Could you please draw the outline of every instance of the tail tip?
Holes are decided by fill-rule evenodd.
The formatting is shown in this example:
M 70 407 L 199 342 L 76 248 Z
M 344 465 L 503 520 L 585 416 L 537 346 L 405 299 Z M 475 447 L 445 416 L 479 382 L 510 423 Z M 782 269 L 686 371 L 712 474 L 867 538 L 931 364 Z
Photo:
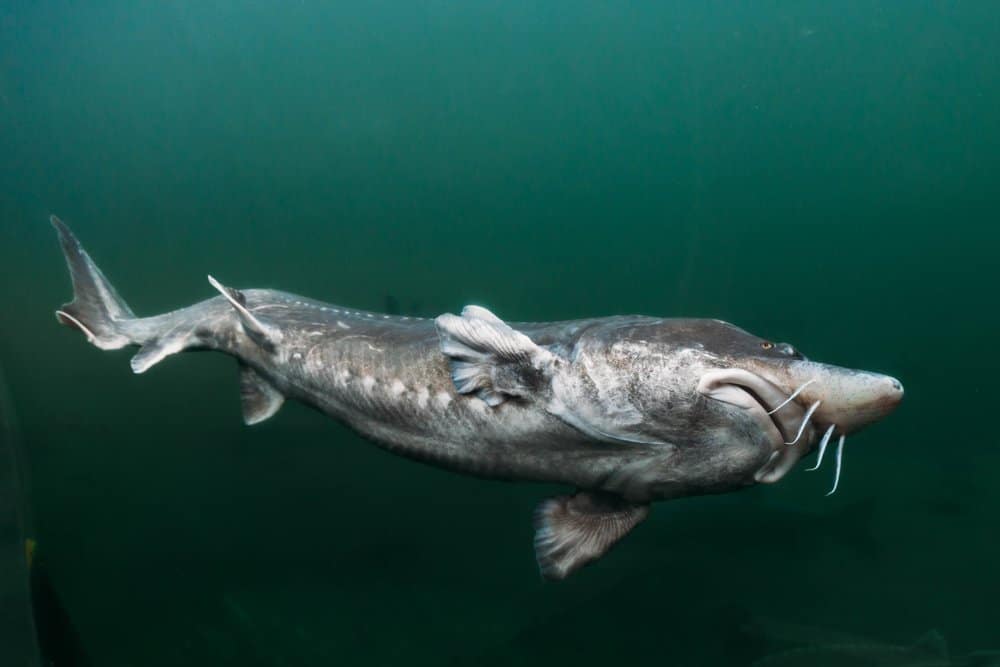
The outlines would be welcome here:
M 67 257 L 71 254 L 78 254 L 82 252 L 82 248 L 77 238 L 67 224 L 54 214 L 50 214 L 49 221 L 58 234 L 59 240 Z

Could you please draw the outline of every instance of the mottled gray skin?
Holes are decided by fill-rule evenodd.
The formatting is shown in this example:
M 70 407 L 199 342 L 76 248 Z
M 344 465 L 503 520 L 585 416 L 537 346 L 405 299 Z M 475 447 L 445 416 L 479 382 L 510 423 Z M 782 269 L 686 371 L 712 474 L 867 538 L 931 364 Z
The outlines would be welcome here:
M 237 313 L 222 296 L 180 311 L 131 323 L 132 341 L 141 345 L 156 338 L 155 331 L 192 332 L 184 348 L 202 347 L 227 353 L 250 365 L 284 394 L 343 422 L 390 451 L 439 466 L 484 477 L 563 483 L 586 489 L 611 491 L 637 503 L 702 493 L 722 493 L 752 484 L 776 447 L 744 409 L 706 397 L 696 389 L 706 371 L 736 367 L 791 377 L 794 367 L 808 362 L 786 345 L 763 349 L 767 342 L 721 321 L 622 316 L 548 323 L 514 323 L 510 325 L 569 363 L 558 374 L 576 382 L 566 399 L 573 411 L 612 437 L 590 435 L 547 409 L 548 386 L 537 386 L 541 400 L 508 400 L 493 408 L 477 397 L 457 393 L 434 320 L 356 311 L 278 291 L 255 289 L 244 291 L 248 310 L 279 329 L 282 341 L 269 351 L 245 333 Z M 879 380 L 871 374 L 825 367 L 863 381 Z M 809 425 L 803 441 L 814 445 L 818 430 Z M 785 380 L 784 395 L 805 380 Z
M 199 348 L 223 352 L 239 359 L 245 420 L 252 424 L 272 416 L 285 398 L 297 399 L 346 424 L 392 452 L 456 471 L 484 477 L 568 484 L 579 492 L 544 502 L 536 514 L 536 551 L 544 575 L 558 579 L 600 556 L 646 516 L 649 502 L 689 495 L 725 492 L 760 482 L 777 482 L 820 441 L 821 448 L 838 435 L 838 464 L 844 436 L 890 413 L 903 396 L 901 384 L 887 376 L 810 362 L 788 344 L 773 344 L 719 320 L 619 316 L 548 323 L 507 323 L 476 305 L 430 320 L 357 311 L 273 290 L 234 290 L 209 279 L 222 295 L 180 310 L 144 319 L 135 316 L 63 223 L 53 218 L 73 279 L 75 299 L 56 313 L 61 322 L 85 332 L 90 342 L 103 349 L 140 345 L 131 367 L 139 374 L 172 353 Z
M 596 439 L 548 412 L 539 401 L 510 400 L 492 408 L 476 396 L 459 394 L 451 377 L 448 361 L 441 351 L 435 320 L 356 311 L 278 291 L 254 289 L 245 291 L 247 309 L 281 329 L 282 342 L 270 352 L 246 335 L 236 312 L 222 296 L 168 315 L 134 321 L 135 340 L 140 345 L 156 338 L 152 331 L 189 329 L 196 340 L 184 346 L 225 352 L 251 366 L 287 397 L 305 403 L 346 424 L 383 447 L 398 454 L 463 473 L 492 478 L 563 483 L 583 488 L 625 491 L 620 474 L 630 466 L 644 465 L 669 467 L 668 460 L 682 464 L 675 444 L 647 444 Z M 641 317 L 613 317 L 552 323 L 516 323 L 512 326 L 563 357 L 572 358 L 577 350 L 589 360 L 588 348 L 657 325 L 689 332 L 685 320 L 668 321 Z M 687 473 L 677 469 L 662 481 L 690 485 L 691 489 L 724 490 L 752 483 L 752 474 L 737 473 L 733 465 L 713 466 L 714 455 L 690 457 Z M 698 415 L 711 408 L 708 400 L 694 393 L 693 383 L 683 395 L 665 398 L 667 404 L 680 403 L 686 418 L 669 426 L 677 442 L 697 441 Z M 634 497 L 668 497 L 651 489 L 635 488 Z M 751 466 L 767 456 L 759 452 L 738 456 Z M 588 399 L 596 401 L 597 387 Z
M 233 355 L 253 367 L 284 394 L 341 421 L 392 452 L 454 470 L 489 477 L 575 482 L 594 478 L 593 453 L 579 450 L 586 441 L 576 430 L 529 404 L 511 401 L 490 409 L 481 399 L 456 393 L 433 320 L 357 311 L 277 291 L 245 290 L 248 310 L 281 328 L 283 341 L 273 352 L 266 351 L 243 332 L 239 318 L 221 296 L 202 305 L 217 317 L 205 333 L 204 346 Z M 540 336 L 571 337 L 575 325 L 536 326 Z M 553 466 L 564 471 L 553 475 Z

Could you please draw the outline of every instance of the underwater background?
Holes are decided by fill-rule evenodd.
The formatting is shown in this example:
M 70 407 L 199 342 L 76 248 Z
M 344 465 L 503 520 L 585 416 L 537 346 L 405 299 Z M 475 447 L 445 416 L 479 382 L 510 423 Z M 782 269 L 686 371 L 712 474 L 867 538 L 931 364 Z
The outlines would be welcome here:
M 1000 9 L 995 2 L 896 1 L 620 2 L 21 1 L 0 4 L 0 356 L 28 461 L 34 529 L 52 581 L 93 665 L 747 665 L 788 645 L 845 634 L 903 647 L 934 629 L 956 655 L 1000 647 L 1000 453 L 995 423 L 1000 372 L 997 259 L 1000 242 Z M 831 467 L 807 474 L 802 465 L 777 485 L 656 505 L 650 519 L 603 560 L 558 585 L 540 580 L 532 553 L 532 510 L 557 487 L 484 481 L 455 475 L 389 455 L 330 420 L 295 403 L 253 429 L 241 422 L 235 362 L 220 355 L 178 355 L 140 377 L 131 374 L 128 351 L 100 353 L 52 316 L 72 292 L 48 214 L 64 217 L 138 315 L 151 315 L 211 297 L 206 273 L 238 287 L 272 287 L 358 308 L 431 316 L 477 302 L 510 322 L 633 313 L 722 318 L 761 336 L 790 342 L 816 360 L 892 374 L 908 391 L 898 412 L 848 441 L 840 490 L 830 498 Z

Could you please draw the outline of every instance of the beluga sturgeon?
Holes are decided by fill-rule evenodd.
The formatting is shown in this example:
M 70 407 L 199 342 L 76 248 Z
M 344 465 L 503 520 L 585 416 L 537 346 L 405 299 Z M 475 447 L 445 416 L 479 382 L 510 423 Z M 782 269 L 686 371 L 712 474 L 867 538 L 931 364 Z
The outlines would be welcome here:
M 286 399 L 302 401 L 396 454 L 462 473 L 488 478 L 563 484 L 575 490 L 542 501 L 535 512 L 535 555 L 543 577 L 558 580 L 599 558 L 648 516 L 652 502 L 694 495 L 721 493 L 782 479 L 803 457 L 817 448 L 816 469 L 830 445 L 836 441 L 834 489 L 839 481 L 845 437 L 889 414 L 902 401 L 903 387 L 894 377 L 811 361 L 789 344 L 769 342 L 723 321 L 627 315 L 553 322 L 506 322 L 478 304 L 430 319 L 360 311 L 270 289 L 234 289 L 208 276 L 218 295 L 185 308 L 149 317 L 136 316 L 62 221 L 52 216 L 72 279 L 74 298 L 55 312 L 59 322 L 82 332 L 90 343 L 103 350 L 139 346 L 130 367 L 141 374 L 171 354 L 204 348 L 225 353 L 237 359 L 243 420 L 254 425 L 274 415 Z

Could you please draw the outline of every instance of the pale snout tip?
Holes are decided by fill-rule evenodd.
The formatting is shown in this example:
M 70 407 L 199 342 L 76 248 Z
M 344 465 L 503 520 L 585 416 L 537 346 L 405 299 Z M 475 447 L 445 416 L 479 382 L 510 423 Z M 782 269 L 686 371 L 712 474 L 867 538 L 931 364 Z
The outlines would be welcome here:
M 904 393 L 904 389 L 902 383 L 896 378 L 889 376 L 885 376 L 880 389 L 881 401 L 887 408 L 893 409 L 901 403 Z
M 904 393 L 904 389 L 902 383 L 897 379 L 891 376 L 887 376 L 887 381 L 890 387 L 891 391 L 897 399 L 901 399 Z

